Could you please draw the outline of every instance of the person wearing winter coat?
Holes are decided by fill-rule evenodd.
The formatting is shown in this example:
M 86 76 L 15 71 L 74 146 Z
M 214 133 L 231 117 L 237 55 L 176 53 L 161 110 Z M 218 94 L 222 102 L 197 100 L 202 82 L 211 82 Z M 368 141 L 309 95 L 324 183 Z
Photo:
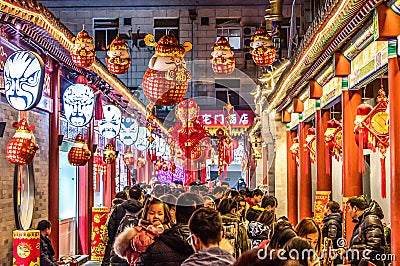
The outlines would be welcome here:
M 193 249 L 188 241 L 190 234 L 188 223 L 191 216 L 196 209 L 203 207 L 204 201 L 199 195 L 191 193 L 184 193 L 178 197 L 176 205 L 176 223 L 169 229 L 165 231 L 158 237 L 154 239 L 154 243 L 147 248 L 146 252 L 142 253 L 139 260 L 135 265 L 154 266 L 178 266 L 190 256 L 194 253 Z
M 369 204 L 363 197 L 351 197 L 348 202 L 348 213 L 356 224 L 350 242 L 350 251 L 347 252 L 349 262 L 353 265 L 366 265 L 371 262 L 378 266 L 383 266 L 384 264 L 382 260 L 376 260 L 378 254 L 384 254 L 384 246 L 385 242 L 384 237 L 384 229 L 381 221 L 384 217 L 383 211 L 377 202 L 372 199 Z M 352 256 L 354 250 L 358 256 Z
M 54 257 L 55 253 L 50 240 L 49 236 L 51 232 L 51 225 L 50 221 L 46 220 L 42 220 L 38 223 L 37 230 L 40 230 L 40 265 L 45 266 L 58 266 L 57 259 Z
M 261 214 L 257 220 L 258 221 L 253 221 L 249 223 L 247 231 L 248 236 L 250 240 L 251 245 L 251 249 L 256 248 L 260 245 L 262 241 L 269 239 L 271 234 L 272 229 L 272 225 L 275 221 L 275 215 L 274 211 L 268 210 L 264 210 Z
M 220 214 L 216 210 L 209 208 L 201 208 L 194 212 L 189 221 L 189 228 L 191 233 L 190 237 L 190 241 L 195 253 L 193 254 L 182 263 L 181 266 L 206 266 L 210 265 L 217 266 L 225 266 L 233 264 L 235 260 L 229 252 L 219 247 L 219 245 L 222 239 L 222 222 Z
M 332 240 L 332 242 L 333 248 L 337 249 L 338 247 L 337 241 L 342 237 L 342 218 L 341 209 L 339 203 L 338 203 L 334 201 L 329 201 L 326 205 L 324 209 L 324 217 L 323 222 L 324 224 L 322 230 L 322 239 L 323 241 L 326 237 Z

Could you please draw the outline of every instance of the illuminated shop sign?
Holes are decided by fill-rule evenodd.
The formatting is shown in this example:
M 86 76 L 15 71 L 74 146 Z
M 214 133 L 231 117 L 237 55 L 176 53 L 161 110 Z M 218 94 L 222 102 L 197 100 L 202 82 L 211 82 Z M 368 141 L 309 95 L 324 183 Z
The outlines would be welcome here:
M 298 125 L 299 121 L 299 114 L 297 113 L 291 113 L 291 122 L 289 124 L 290 129 L 292 129 Z
M 323 86 L 323 95 L 321 98 L 321 106 L 323 107 L 325 106 L 341 95 L 342 87 L 342 78 L 338 77 L 334 77 L 336 78 L 333 78 L 327 83 Z
M 93 92 L 90 87 L 83 84 L 73 84 L 66 89 L 63 95 L 63 103 L 64 113 L 66 118 L 68 122 L 74 126 L 78 127 L 82 127 L 86 125 L 91 121 L 93 114 L 95 101 Z
M 200 110 L 199 115 L 199 121 L 202 121 L 206 127 L 223 127 L 226 123 L 226 114 L 222 111 L 211 110 L 213 111 L 204 110 Z M 245 111 L 239 110 L 231 114 L 231 119 L 230 123 L 232 127 L 249 127 L 252 123 L 254 119 L 254 113 L 251 111 Z
M 5 93 L 7 101 L 14 109 L 21 111 L 26 111 L 35 107 L 40 101 L 42 94 L 45 71 L 43 62 L 39 55 L 30 51 L 17 51 L 10 55 L 7 59 L 4 66 L 4 81 Z
M 119 133 L 120 131 L 122 118 L 122 114 L 119 108 L 113 105 L 106 105 L 104 106 L 103 107 L 103 113 L 104 117 L 103 119 L 99 121 L 98 128 L 100 134 L 107 139 L 111 139 L 116 137 Z
M 139 125 L 136 119 L 135 119 L 131 117 L 123 117 L 122 119 L 120 132 L 119 134 L 119 138 L 124 145 L 133 145 L 133 144 L 136 140 L 138 136 L 138 131 Z

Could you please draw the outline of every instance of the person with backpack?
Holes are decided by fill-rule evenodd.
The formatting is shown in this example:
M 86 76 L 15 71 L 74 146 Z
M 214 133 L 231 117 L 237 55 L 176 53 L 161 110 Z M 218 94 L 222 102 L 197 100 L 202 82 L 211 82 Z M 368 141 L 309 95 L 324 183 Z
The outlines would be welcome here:
M 117 235 L 123 231 L 126 227 L 138 225 L 140 213 L 143 207 L 143 202 L 144 198 L 141 190 L 138 186 L 134 186 L 129 189 L 128 199 L 121 204 L 117 206 L 111 215 L 107 226 L 109 239 L 107 245 L 108 246 L 113 247 L 114 241 Z M 111 254 L 110 258 L 104 258 L 102 265 L 110 265 L 110 261 L 115 265 L 119 265 L 116 263 L 121 263 L 120 265 L 125 265 L 126 261 L 119 258 L 114 252 L 111 247 Z
M 232 199 L 223 199 L 218 206 L 217 209 L 220 213 L 222 218 L 223 230 L 223 238 L 227 239 L 232 246 L 235 250 L 233 255 L 236 259 L 243 253 L 250 248 L 250 245 L 246 229 L 236 214 L 236 212 L 238 209 L 237 203 Z
M 257 221 L 253 221 L 249 223 L 247 231 L 251 244 L 251 249 L 256 248 L 265 240 L 269 239 L 271 235 L 272 227 L 272 225 L 275 221 L 275 212 L 271 210 L 264 210 L 260 215 Z

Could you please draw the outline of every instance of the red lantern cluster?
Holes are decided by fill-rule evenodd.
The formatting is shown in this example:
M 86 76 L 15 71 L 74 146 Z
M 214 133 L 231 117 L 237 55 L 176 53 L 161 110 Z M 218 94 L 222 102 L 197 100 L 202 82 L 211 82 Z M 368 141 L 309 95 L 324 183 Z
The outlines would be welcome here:
M 265 27 L 260 27 L 251 38 L 252 43 L 249 45 L 251 46 L 250 51 L 252 55 L 253 60 L 257 66 L 267 66 L 271 65 L 275 62 L 276 56 L 276 50 L 273 46 L 273 43 L 270 36 L 266 31 Z
M 188 82 L 191 78 L 190 72 L 186 69 L 186 65 L 184 60 L 184 56 L 187 51 L 191 50 L 192 46 L 188 41 L 181 45 L 175 37 L 167 35 L 161 37 L 158 43 L 154 42 L 154 35 L 149 34 L 144 38 L 147 45 L 155 47 L 155 55 L 150 59 L 149 67 L 144 75 L 142 84 L 144 92 L 147 98 L 153 103 L 164 106 L 170 106 L 178 103 L 183 100 L 187 90 Z
M 101 155 L 95 153 L 93 159 L 94 168 L 94 172 L 96 175 L 101 173 L 105 173 L 106 171 L 107 164 L 104 163 Z
M 84 166 L 89 160 L 91 156 L 91 152 L 88 148 L 85 140 L 81 134 L 78 134 L 75 139 L 75 143 L 74 144 L 71 148 L 68 154 L 68 160 L 71 165 L 76 166 Z
M 217 74 L 224 74 L 228 75 L 232 73 L 234 71 L 235 67 L 235 60 L 233 51 L 231 51 L 231 47 L 227 39 L 223 37 L 220 37 L 213 47 L 213 52 L 211 53 L 212 57 L 210 60 L 212 67 L 213 71 Z
M 35 142 L 35 138 L 32 132 L 35 128 L 35 126 L 29 126 L 27 120 L 24 118 L 17 122 L 13 122 L 13 127 L 17 128 L 16 132 L 7 145 L 6 150 L 6 157 L 8 161 L 14 164 L 22 165 L 26 165 L 30 163 L 33 159 L 39 147 Z
M 112 74 L 124 74 L 128 72 L 131 63 L 130 54 L 127 48 L 128 48 L 128 44 L 118 36 L 110 43 L 109 47 L 109 51 L 107 52 L 106 63 L 109 70 Z
M 71 55 L 72 59 L 75 64 L 76 65 L 80 67 L 87 68 L 91 66 L 94 62 L 96 57 L 95 48 L 93 43 L 94 37 L 90 36 L 88 32 L 83 29 L 83 30 L 78 33 L 77 36 L 72 39 L 74 43 L 73 49 L 71 53 Z

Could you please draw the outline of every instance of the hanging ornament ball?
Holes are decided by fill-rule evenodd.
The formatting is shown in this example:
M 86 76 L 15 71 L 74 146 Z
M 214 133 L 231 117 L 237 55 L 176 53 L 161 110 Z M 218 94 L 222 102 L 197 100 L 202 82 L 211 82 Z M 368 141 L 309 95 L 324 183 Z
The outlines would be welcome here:
M 175 109 L 175 114 L 178 120 L 184 125 L 185 125 L 189 122 L 195 122 L 198 117 L 198 113 L 199 115 L 200 108 L 195 100 L 190 98 L 191 99 L 186 99 L 180 102 L 176 108 Z
M 95 53 L 95 48 L 93 42 L 93 37 L 89 35 L 88 31 L 83 30 L 79 32 L 77 36 L 72 39 L 74 43 L 72 53 L 71 51 L 71 56 L 73 61 L 76 65 L 80 67 L 87 68 L 91 66 L 94 63 L 96 54 Z
M 130 54 L 128 50 L 128 44 L 118 36 L 111 42 L 110 46 L 109 44 L 109 49 L 107 53 L 106 62 L 107 66 L 109 70 L 112 74 L 124 74 L 128 72 L 131 63 Z
M 142 85 L 146 97 L 153 103 L 164 106 L 170 106 L 178 103 L 182 100 L 186 93 L 188 85 L 188 82 L 191 78 L 191 73 L 186 68 L 186 64 L 184 60 L 184 56 L 187 51 L 191 50 L 192 46 L 188 41 L 181 45 L 175 37 L 169 35 L 165 35 L 156 43 L 153 35 L 149 34 L 145 37 L 145 41 L 148 46 L 155 46 L 155 53 L 149 63 L 149 67 L 144 76 Z
M 355 126 L 355 140 L 358 147 L 360 144 L 361 140 L 363 144 L 363 148 L 367 149 L 368 147 L 368 129 L 362 126 L 361 122 L 366 118 L 373 108 L 370 104 L 363 103 L 356 107 L 356 118 L 354 122 Z M 360 139 L 360 134 L 362 134 L 362 139 Z
M 271 38 L 264 27 L 260 27 L 255 33 L 252 37 L 251 35 L 250 52 L 256 65 L 261 66 L 268 66 L 273 64 L 276 58 L 276 50 L 273 45 Z
M 221 138 L 225 136 L 225 131 L 223 129 L 219 128 L 220 129 L 217 129 L 215 134 L 217 138 Z
M 130 166 L 134 165 L 135 159 L 133 154 L 130 148 L 127 148 L 129 149 L 125 152 L 123 161 L 126 166 Z
M 111 164 L 116 160 L 117 154 L 114 147 L 110 142 L 109 145 L 108 143 L 104 149 L 103 154 L 103 161 L 107 164 Z
M 146 159 L 142 156 L 140 156 L 137 160 L 137 166 L 140 168 L 144 167 L 146 163 Z
M 35 138 L 32 132 L 35 128 L 35 126 L 29 126 L 27 120 L 24 118 L 17 122 L 13 122 L 13 127 L 17 128 L 14 135 L 8 143 L 6 147 L 6 157 L 8 161 L 14 164 L 22 165 L 26 165 L 30 163 L 33 159 L 39 147 L 35 142 Z
M 91 152 L 88 148 L 85 140 L 81 134 L 78 134 L 75 139 L 75 142 L 71 148 L 68 154 L 68 160 L 71 165 L 76 166 L 83 166 L 87 163 L 91 156 Z
M 231 51 L 231 47 L 228 40 L 224 37 L 220 37 L 214 45 L 213 47 L 213 51 L 211 54 L 212 58 L 210 60 L 213 70 L 216 74 L 223 74 L 228 75 L 232 73 L 234 71 L 235 67 L 235 62 L 234 53 L 235 52 Z

